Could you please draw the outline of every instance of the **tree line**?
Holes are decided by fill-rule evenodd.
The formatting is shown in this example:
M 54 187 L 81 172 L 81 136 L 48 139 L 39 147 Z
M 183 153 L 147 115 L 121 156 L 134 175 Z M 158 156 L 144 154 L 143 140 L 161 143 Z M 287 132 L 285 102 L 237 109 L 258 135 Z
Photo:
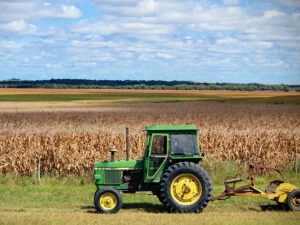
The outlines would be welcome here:
M 4 80 L 0 81 L 0 88 L 44 88 L 65 89 L 69 88 L 74 89 L 137 89 L 160 90 L 211 90 L 254 91 L 282 91 L 286 92 L 291 91 L 296 91 L 300 92 L 300 85 L 296 85 L 274 84 L 274 85 L 254 83 L 208 83 L 204 82 L 204 83 L 189 81 L 181 81 L 173 80 L 175 81 L 152 80 L 100 80 L 78 79 L 61 79 L 39 80 L 22 80 L 12 78 L 14 79 Z

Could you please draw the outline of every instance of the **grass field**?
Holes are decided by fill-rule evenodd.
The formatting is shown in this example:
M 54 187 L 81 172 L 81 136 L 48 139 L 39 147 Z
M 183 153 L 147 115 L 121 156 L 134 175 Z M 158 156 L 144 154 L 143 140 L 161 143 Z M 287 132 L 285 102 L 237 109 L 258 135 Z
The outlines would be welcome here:
M 166 213 L 162 205 L 156 197 L 145 192 L 134 194 L 123 194 L 123 207 L 117 214 L 105 215 L 95 213 L 93 202 L 93 196 L 95 188 L 91 181 L 86 179 L 81 179 L 67 178 L 59 180 L 47 177 L 43 178 L 40 184 L 36 184 L 33 178 L 19 178 L 18 183 L 9 178 L 0 177 L 0 224 L 100 224 L 146 224 L 159 224 L 173 225 L 176 220 L 176 224 L 228 224 L 232 225 L 247 224 L 287 224 L 299 224 L 300 216 L 300 212 L 286 212 L 274 202 L 265 199 L 246 197 L 233 197 L 225 201 L 220 201 L 210 202 L 201 214 L 170 214 Z M 214 185 L 214 193 L 217 194 L 223 191 L 223 187 L 219 185 Z M 258 179 L 261 187 L 265 181 L 264 179 Z M 300 184 L 300 180 L 298 180 L 298 185 Z

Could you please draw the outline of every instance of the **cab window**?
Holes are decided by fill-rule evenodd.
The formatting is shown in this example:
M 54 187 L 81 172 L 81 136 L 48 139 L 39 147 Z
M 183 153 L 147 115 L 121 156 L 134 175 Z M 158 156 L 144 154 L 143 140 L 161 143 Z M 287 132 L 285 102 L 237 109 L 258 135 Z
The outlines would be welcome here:
M 152 145 L 151 154 L 166 154 L 167 152 L 167 136 L 154 136 Z
M 199 154 L 197 146 L 196 136 L 195 135 L 187 134 L 175 134 L 171 135 L 171 154 Z

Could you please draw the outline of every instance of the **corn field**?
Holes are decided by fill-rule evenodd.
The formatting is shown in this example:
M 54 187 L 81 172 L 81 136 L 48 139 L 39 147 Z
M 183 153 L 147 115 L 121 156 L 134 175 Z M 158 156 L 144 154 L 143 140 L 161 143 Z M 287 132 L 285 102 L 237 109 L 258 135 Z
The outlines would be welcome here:
M 0 115 L 0 174 L 11 173 L 30 176 L 36 173 L 36 158 L 41 157 L 41 173 L 59 176 L 92 176 L 94 162 L 109 159 L 109 147 L 116 146 L 119 150 L 116 158 L 125 159 L 125 126 L 130 128 L 130 158 L 135 159 L 142 158 L 145 140 L 144 126 L 152 124 L 195 124 L 199 129 L 199 139 L 202 151 L 207 154 L 207 160 L 214 159 L 222 161 L 232 160 L 242 164 L 250 162 L 270 165 L 276 167 L 286 168 L 293 163 L 295 153 L 300 153 L 300 106 L 294 105 L 259 105 L 195 102 L 187 103 L 103 105 L 62 103 L 0 103 L 1 110 Z

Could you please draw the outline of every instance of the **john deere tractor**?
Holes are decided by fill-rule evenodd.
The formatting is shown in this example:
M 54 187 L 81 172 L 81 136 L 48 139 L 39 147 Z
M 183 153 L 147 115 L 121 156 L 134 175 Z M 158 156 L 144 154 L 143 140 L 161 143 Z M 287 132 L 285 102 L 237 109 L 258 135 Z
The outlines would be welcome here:
M 94 196 L 94 202 L 96 210 L 103 213 L 115 213 L 119 211 L 122 206 L 122 198 L 120 191 L 124 193 L 134 193 L 138 191 L 150 191 L 157 196 L 168 212 L 175 212 L 179 213 L 186 212 L 201 212 L 207 205 L 211 198 L 212 192 L 212 183 L 208 174 L 199 164 L 203 156 L 200 151 L 196 126 L 190 125 L 182 126 L 147 126 L 145 130 L 147 133 L 147 137 L 143 159 L 139 160 L 120 160 L 115 161 L 115 148 L 110 149 L 111 155 L 111 161 L 97 162 L 95 164 L 94 176 L 97 189 Z

